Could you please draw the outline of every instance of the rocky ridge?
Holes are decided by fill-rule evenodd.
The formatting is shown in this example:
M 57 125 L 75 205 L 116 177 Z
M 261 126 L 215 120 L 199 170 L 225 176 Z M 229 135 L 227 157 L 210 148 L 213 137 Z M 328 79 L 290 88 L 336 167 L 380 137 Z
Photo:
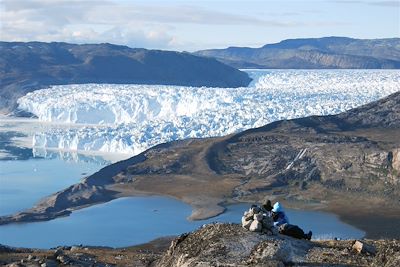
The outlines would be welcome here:
M 237 47 L 231 47 L 224 49 L 211 49 L 194 52 L 198 55 L 215 58 L 229 65 L 239 68 L 246 68 L 311 69 L 340 69 L 344 68 L 359 69 L 381 68 L 386 69 L 400 68 L 400 38 L 374 39 L 358 39 L 342 37 L 324 37 L 322 38 L 288 39 L 274 44 L 268 44 L 259 48 Z

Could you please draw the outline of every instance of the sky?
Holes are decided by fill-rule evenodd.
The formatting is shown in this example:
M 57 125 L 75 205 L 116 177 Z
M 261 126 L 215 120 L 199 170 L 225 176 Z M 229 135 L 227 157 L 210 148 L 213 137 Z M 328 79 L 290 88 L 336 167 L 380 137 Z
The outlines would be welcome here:
M 275 43 L 285 39 L 322 37 L 327 36 L 342 36 L 366 39 L 400 37 L 400 0 L 389 1 L 371 0 L 311 0 L 307 1 L 285 0 L 245 0 L 241 1 L 227 0 L 202 1 L 164 0 L 131 1 L 127 0 L 0 0 L 0 41 L 32 41 L 84 43 L 110 43 L 152 49 L 187 51 L 234 46 L 259 47 L 269 43 Z

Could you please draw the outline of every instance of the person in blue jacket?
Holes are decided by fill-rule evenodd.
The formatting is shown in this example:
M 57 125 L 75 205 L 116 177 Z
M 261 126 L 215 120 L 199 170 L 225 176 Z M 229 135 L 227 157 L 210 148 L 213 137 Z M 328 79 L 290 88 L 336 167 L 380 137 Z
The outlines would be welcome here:
M 274 222 L 274 226 L 278 227 L 279 226 L 286 223 L 289 223 L 289 220 L 285 213 L 283 209 L 283 206 L 278 202 L 277 202 L 273 205 L 272 212 L 272 217 Z

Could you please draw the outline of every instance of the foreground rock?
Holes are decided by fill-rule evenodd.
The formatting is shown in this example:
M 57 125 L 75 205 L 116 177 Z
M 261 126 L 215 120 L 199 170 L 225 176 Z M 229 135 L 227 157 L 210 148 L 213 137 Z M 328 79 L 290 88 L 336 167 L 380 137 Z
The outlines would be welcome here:
M 236 224 L 211 224 L 204 226 L 198 230 L 188 234 L 184 234 L 171 241 L 167 239 L 162 239 L 143 245 L 124 249 L 98 248 L 80 246 L 76 247 L 61 247 L 51 250 L 35 250 L 0 247 L 0 264 L 8 266 L 35 266 L 73 266 L 148 266 L 168 267 L 233 266 L 382 266 L 400 266 L 400 240 L 361 240 L 364 244 L 376 249 L 374 254 L 368 253 L 359 253 L 352 248 L 355 240 L 341 241 L 310 241 L 295 239 L 281 235 L 267 235 L 249 231 Z
M 364 241 L 373 246 L 378 246 L 378 251 L 376 255 L 366 254 L 359 254 L 351 249 L 354 241 L 319 241 L 313 242 L 296 239 L 282 235 L 270 236 L 248 231 L 236 224 L 210 224 L 186 236 L 179 237 L 179 242 L 173 242 L 171 246 L 161 259 L 157 261 L 157 266 L 169 267 L 176 266 L 196 267 L 203 266 L 290 266 L 294 265 L 309 266 L 347 265 L 356 266 L 399 266 L 400 262 L 400 242 L 396 240 L 391 241 L 387 240 L 375 241 L 370 240 Z
M 376 253 L 375 247 L 367 244 L 364 242 L 358 241 L 358 240 L 353 244 L 352 249 L 355 251 L 359 253 L 364 253 L 372 255 L 375 255 Z
M 178 141 L 156 146 L 135 157 L 113 164 L 86 178 L 82 181 L 45 199 L 33 208 L 17 214 L 0 217 L 0 224 L 46 220 L 67 215 L 73 210 L 121 197 L 151 194 L 171 196 L 192 205 L 193 209 L 190 219 L 201 219 L 217 215 L 224 211 L 224 205 L 235 201 L 248 202 L 259 202 L 267 196 L 272 200 L 278 200 L 289 207 L 316 208 L 332 211 L 340 215 L 342 219 L 366 231 L 369 237 L 400 237 L 400 168 L 400 91 L 376 102 L 333 116 L 316 116 L 275 122 L 259 128 L 224 137 Z
M 178 243 L 173 243 L 166 253 L 158 262 L 158 266 L 242 266 L 246 266 L 258 264 L 271 264 L 279 266 L 280 263 L 295 263 L 304 262 L 307 251 L 312 247 L 311 243 L 282 236 L 274 236 L 264 235 L 246 230 L 236 224 L 214 224 L 208 225 L 193 233 L 183 237 Z
M 217 61 L 185 53 L 166 51 L 139 49 L 135 49 L 124 46 L 105 44 L 78 45 L 65 43 L 21 42 L 0 42 L 0 92 L 0 112 L 10 111 L 15 107 L 17 99 L 28 92 L 51 85 L 92 83 L 143 84 L 159 84 L 193 86 L 230 87 L 247 86 L 251 80 L 247 74 Z
M 45 250 L 17 248 L 12 248 L 0 245 L 0 266 L 47 266 L 80 266 L 84 267 L 91 266 L 101 267 L 112 266 L 130 266 L 139 267 L 150 266 L 165 253 L 171 242 L 171 238 L 161 238 L 148 243 L 132 247 L 114 249 L 106 247 L 74 246 L 61 246 L 53 249 Z

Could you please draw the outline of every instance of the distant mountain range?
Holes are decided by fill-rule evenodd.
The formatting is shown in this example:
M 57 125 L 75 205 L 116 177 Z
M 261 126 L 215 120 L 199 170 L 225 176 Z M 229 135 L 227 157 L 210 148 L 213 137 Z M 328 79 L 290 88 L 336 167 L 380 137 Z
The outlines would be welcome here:
M 247 74 L 224 64 L 216 60 L 197 56 L 188 53 L 128 48 L 130 47 L 107 44 L 94 44 L 80 45 L 64 43 L 22 42 L 0 42 L 0 110 L 6 111 L 14 108 L 16 104 L 16 99 L 28 92 L 51 85 L 64 84 L 97 83 L 136 84 L 158 84 L 192 86 L 232 87 L 247 86 L 251 80 Z
M 291 68 L 298 69 L 332 69 L 336 68 L 341 69 L 395 69 L 400 68 L 400 38 L 380 39 L 357 39 L 342 37 L 326 37 L 322 38 L 294 39 L 285 40 L 274 44 L 268 44 L 259 48 L 237 47 L 231 47 L 224 49 L 213 49 L 198 51 L 193 54 L 215 58 L 224 63 L 237 68 L 278 68 L 287 69 Z

